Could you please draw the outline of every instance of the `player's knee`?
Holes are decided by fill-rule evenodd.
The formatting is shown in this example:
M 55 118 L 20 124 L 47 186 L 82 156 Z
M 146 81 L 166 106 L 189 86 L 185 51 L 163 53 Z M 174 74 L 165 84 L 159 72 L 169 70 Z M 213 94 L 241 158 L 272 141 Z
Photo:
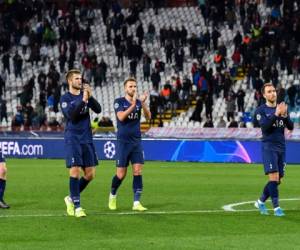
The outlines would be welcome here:
M 74 178 L 79 178 L 80 176 L 80 168 L 78 167 L 72 167 L 70 170 L 70 176 Z
M 96 175 L 95 171 L 85 174 L 85 179 L 89 181 L 93 180 L 94 179 Z
M 135 176 L 142 175 L 142 169 L 135 169 L 133 172 L 134 177 Z
M 6 176 L 7 170 L 6 166 L 3 164 L 1 164 L 0 167 L 0 179 L 1 177 L 4 178 Z
M 119 179 L 122 180 L 126 177 L 126 172 L 119 172 L 116 174 Z

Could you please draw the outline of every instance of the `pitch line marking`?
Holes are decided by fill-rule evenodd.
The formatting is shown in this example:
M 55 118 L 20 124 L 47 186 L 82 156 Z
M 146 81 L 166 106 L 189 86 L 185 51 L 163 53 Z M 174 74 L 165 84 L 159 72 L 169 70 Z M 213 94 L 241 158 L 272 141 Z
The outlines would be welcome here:
M 172 211 L 158 211 L 138 212 L 101 212 L 91 211 L 87 214 L 93 216 L 102 216 L 100 215 L 106 216 L 113 215 L 111 216 L 134 215 L 170 215 L 191 214 L 212 213 L 223 213 L 227 212 L 227 211 L 220 209 L 216 210 L 202 210 Z M 61 213 L 62 214 L 10 214 L 4 215 L 6 214 L 0 214 L 0 218 L 10 218 L 31 217 L 70 217 L 65 214 Z M 232 211 L 237 213 L 240 212 L 252 212 L 257 210 L 251 209 L 247 210 L 242 210 Z
M 171 215 L 190 214 L 213 213 L 225 213 L 232 212 L 236 213 L 251 212 L 257 212 L 257 209 L 243 209 L 237 210 L 232 207 L 242 206 L 241 205 L 254 203 L 256 201 L 244 201 L 246 202 L 242 202 L 234 203 L 222 206 L 222 209 L 210 210 L 199 210 L 165 211 L 159 211 L 137 212 L 130 212 L 132 211 L 124 212 L 99 212 L 94 210 L 93 212 L 92 209 L 88 215 L 95 216 L 101 216 L 101 215 L 105 216 L 114 215 L 112 216 L 133 215 Z M 57 217 L 67 217 L 67 215 L 62 213 L 58 214 L 0 214 L 0 218 L 26 218 L 26 217 L 30 218 Z M 288 198 L 284 199 L 279 199 L 282 201 L 299 201 L 300 199 L 300 198 Z M 285 211 L 299 211 L 296 209 L 285 209 Z
M 246 202 L 241 202 L 229 204 L 222 206 L 222 209 L 227 212 L 233 212 L 246 211 L 246 210 L 237 210 L 233 208 L 235 207 L 247 204 L 253 204 L 256 202 L 254 201 L 244 201 Z M 280 199 L 280 201 L 299 201 L 300 199 L 300 198 L 287 198 L 283 199 Z M 252 210 L 255 211 L 257 211 L 257 209 Z M 250 210 L 247 210 L 247 212 L 248 211 Z

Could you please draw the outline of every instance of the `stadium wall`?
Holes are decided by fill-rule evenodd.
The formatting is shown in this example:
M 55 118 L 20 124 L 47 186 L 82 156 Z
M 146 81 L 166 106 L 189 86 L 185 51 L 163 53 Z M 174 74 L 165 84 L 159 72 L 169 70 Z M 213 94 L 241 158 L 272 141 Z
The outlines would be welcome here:
M 259 163 L 262 161 L 261 152 L 261 144 L 259 140 L 187 140 L 165 139 L 144 139 L 142 141 L 146 160 L 173 161 L 213 162 L 228 162 L 251 163 Z M 24 139 L 6 138 L 0 140 L 0 147 L 4 155 L 8 158 L 44 158 L 63 159 L 65 155 L 63 138 L 43 139 L 40 138 L 36 139 Z M 97 153 L 100 160 L 107 159 L 115 159 L 116 147 L 116 139 L 100 139 L 95 139 L 95 144 Z M 298 152 L 300 145 L 300 141 L 287 141 L 287 163 L 300 163 L 300 155 Z

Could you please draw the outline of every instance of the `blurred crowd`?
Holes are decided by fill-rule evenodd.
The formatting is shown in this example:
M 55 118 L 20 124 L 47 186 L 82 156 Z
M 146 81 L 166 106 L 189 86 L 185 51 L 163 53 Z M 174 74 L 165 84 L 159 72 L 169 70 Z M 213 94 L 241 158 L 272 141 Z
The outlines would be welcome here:
M 233 87 L 240 72 L 247 80 L 247 89 L 255 90 L 255 99 L 259 106 L 263 101 L 260 90 L 263 83 L 271 81 L 278 90 L 279 101 L 288 100 L 291 108 L 296 107 L 300 97 L 299 86 L 292 84 L 285 90 L 279 82 L 279 75 L 285 71 L 295 79 L 299 79 L 300 65 L 300 14 L 300 4 L 295 0 L 270 0 L 263 1 L 268 11 L 266 16 L 262 16 L 258 6 L 258 0 L 228 0 L 224 1 L 212 0 L 198 0 L 198 7 L 207 25 L 213 28 L 199 34 L 190 34 L 185 26 L 175 27 L 171 25 L 157 30 L 153 24 L 149 21 L 146 30 L 139 17 L 144 8 L 153 7 L 156 15 L 160 14 L 159 9 L 165 3 L 156 0 L 146 1 L 144 5 L 137 1 L 132 1 L 126 16 L 119 1 L 64 1 L 60 4 L 54 1 L 15 1 L 1 3 L 0 28 L 0 49 L 2 65 L 0 75 L 0 96 L 8 88 L 7 84 L 8 74 L 14 74 L 15 78 L 22 78 L 22 70 L 26 61 L 33 65 L 50 63 L 48 72 L 41 71 L 24 84 L 18 95 L 20 105 L 14 116 L 13 127 L 42 128 L 52 121 L 60 126 L 59 122 L 44 113 L 47 106 L 51 112 L 57 113 L 61 89 L 68 88 L 64 78 L 64 73 L 78 62 L 83 70 L 83 79 L 100 87 L 108 82 L 106 76 L 108 68 L 119 67 L 126 67 L 124 58 L 128 59 L 129 74 L 135 77 L 138 65 L 142 65 L 143 73 L 143 81 L 151 81 L 150 108 L 153 115 L 150 123 L 154 124 L 158 116 L 162 127 L 162 119 L 168 110 L 174 117 L 178 108 L 189 108 L 192 99 L 196 99 L 196 107 L 190 119 L 194 121 L 206 121 L 205 126 L 214 126 L 215 118 L 212 114 L 214 99 L 223 97 L 227 113 L 225 124 L 236 127 L 236 112 L 245 112 L 245 92 L 242 88 L 234 92 Z M 99 58 L 88 50 L 91 40 L 91 28 L 98 8 L 101 12 L 103 21 L 106 27 L 106 42 L 114 46 L 118 65 L 109 65 L 103 58 Z M 165 57 L 152 57 L 144 52 L 143 45 L 159 40 L 159 47 L 164 48 Z M 234 34 L 232 43 L 225 44 L 219 39 L 225 23 Z M 186 49 L 188 49 L 193 62 L 190 72 L 181 73 L 187 60 Z M 172 65 L 175 74 L 169 76 L 164 83 L 161 79 L 161 72 L 165 72 L 165 67 Z M 1 98 L 0 114 L 2 120 L 7 121 L 6 100 Z M 214 54 L 214 69 L 203 61 L 208 52 Z M 39 100 L 34 110 L 31 105 L 34 91 L 39 88 Z M 58 46 L 58 58 L 49 55 L 49 46 Z M 129 33 L 128 28 L 134 24 L 136 28 L 134 33 Z M 228 49 L 233 46 L 233 55 L 227 55 Z M 18 53 L 17 47 L 22 47 L 22 54 Z M 200 115 L 205 107 L 205 118 Z M 237 23 L 241 24 L 242 30 L 237 29 Z M 53 60 L 59 60 L 59 68 Z

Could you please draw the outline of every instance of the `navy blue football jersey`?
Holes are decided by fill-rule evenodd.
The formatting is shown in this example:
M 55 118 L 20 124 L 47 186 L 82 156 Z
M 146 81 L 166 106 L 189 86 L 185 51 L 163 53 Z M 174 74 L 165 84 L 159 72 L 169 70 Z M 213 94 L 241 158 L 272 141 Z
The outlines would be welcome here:
M 259 124 L 261 128 L 262 132 L 262 136 L 263 148 L 267 150 L 281 151 L 285 151 L 285 142 L 284 131 L 285 127 L 292 131 L 294 126 L 289 116 L 285 117 L 278 117 L 275 115 L 276 107 L 268 107 L 265 103 L 257 108 L 255 113 L 255 117 Z
M 132 111 L 124 121 L 120 121 L 117 117 L 117 136 L 118 140 L 125 142 L 137 142 L 141 140 L 140 122 L 142 105 L 140 101 L 141 100 L 137 100 L 135 109 Z M 131 105 L 131 103 L 124 97 L 119 98 L 115 99 L 114 104 L 115 113 L 117 114 L 117 112 L 127 110 Z
M 92 143 L 92 132 L 91 128 L 89 111 L 90 107 L 95 113 L 101 113 L 101 107 L 99 103 L 92 97 L 89 98 L 88 103 L 82 102 L 83 96 L 83 92 L 78 95 L 74 95 L 68 92 L 61 97 L 60 102 L 61 109 L 66 121 L 65 130 L 65 139 L 66 143 L 78 143 L 83 144 Z

